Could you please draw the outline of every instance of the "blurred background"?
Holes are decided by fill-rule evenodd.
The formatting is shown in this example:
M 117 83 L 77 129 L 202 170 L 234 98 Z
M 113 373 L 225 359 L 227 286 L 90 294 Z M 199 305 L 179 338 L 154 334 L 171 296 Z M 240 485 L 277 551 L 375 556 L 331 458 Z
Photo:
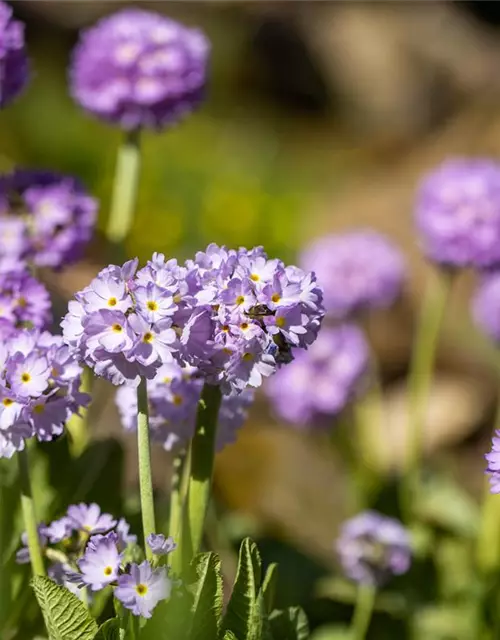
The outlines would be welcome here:
M 377 457 L 389 475 L 396 473 L 405 443 L 405 379 L 416 311 L 428 271 L 416 245 L 412 223 L 412 200 L 420 175 L 450 155 L 500 155 L 500 5 L 495 2 L 384 2 L 240 1 L 222 0 L 218 2 L 143 2 L 139 4 L 205 30 L 214 46 L 209 97 L 204 107 L 174 130 L 158 135 L 146 134 L 138 213 L 126 247 L 128 255 L 148 259 L 154 250 L 183 259 L 212 241 L 233 246 L 264 244 L 269 254 L 291 262 L 309 240 L 328 232 L 368 225 L 390 235 L 406 254 L 412 272 L 404 295 L 397 307 L 369 319 L 367 329 L 382 366 L 386 418 L 377 435 Z M 298 432 L 274 419 L 261 397 L 238 441 L 219 457 L 215 481 L 220 508 L 231 536 L 250 531 L 260 537 L 263 555 L 280 561 L 284 601 L 304 603 L 315 625 L 328 618 L 327 605 L 320 598 L 312 601 L 311 584 L 334 565 L 334 543 L 339 522 L 350 513 L 344 484 L 345 468 L 320 436 Z M 99 227 L 105 229 L 119 132 L 84 115 L 68 96 L 66 78 L 68 57 L 79 29 L 126 4 L 119 2 L 47 2 L 16 0 L 13 4 L 16 16 L 25 21 L 35 77 L 14 108 L 0 112 L 0 170 L 16 165 L 53 169 L 78 175 L 101 203 Z M 426 448 L 432 464 L 458 479 L 473 498 L 483 485 L 483 453 L 487 450 L 499 366 L 470 324 L 467 302 L 473 279 L 463 275 L 448 313 L 426 424 Z M 73 292 L 83 287 L 110 259 L 103 235 L 97 235 L 84 262 L 59 274 L 46 274 L 46 281 L 58 298 L 61 314 Z M 100 416 L 92 423 L 95 438 L 122 437 L 110 390 L 101 384 L 95 393 Z M 170 459 L 157 450 L 156 483 L 159 490 L 168 485 Z M 130 443 L 126 482 L 135 488 L 134 443 Z

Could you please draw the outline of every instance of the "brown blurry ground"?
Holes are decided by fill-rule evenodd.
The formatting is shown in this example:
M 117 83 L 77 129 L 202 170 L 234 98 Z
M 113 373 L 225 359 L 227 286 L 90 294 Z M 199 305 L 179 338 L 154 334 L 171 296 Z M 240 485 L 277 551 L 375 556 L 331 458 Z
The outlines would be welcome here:
M 415 317 L 424 291 L 429 269 L 418 252 L 411 222 L 412 199 L 420 174 L 450 155 L 500 155 L 500 36 L 494 15 L 482 17 L 480 8 L 448 3 L 393 3 L 307 2 L 207 3 L 153 3 L 156 8 L 180 17 L 188 13 L 190 22 L 219 19 L 237 24 L 245 52 L 231 77 L 236 78 L 234 89 L 250 100 L 267 101 L 269 109 L 290 127 L 285 142 L 288 152 L 320 169 L 323 180 L 302 218 L 300 231 L 305 241 L 320 234 L 369 224 L 392 237 L 404 250 L 410 262 L 411 278 L 401 302 L 392 310 L 369 319 L 368 329 L 385 378 L 386 419 L 380 427 L 378 457 L 387 469 L 396 467 L 404 452 L 405 396 L 404 377 L 408 364 Z M 346 512 L 345 469 L 319 438 L 307 437 L 273 421 L 261 398 L 237 444 L 227 449 L 218 459 L 216 482 L 219 497 L 233 509 L 249 512 L 270 528 L 313 555 L 329 560 L 336 525 Z M 469 273 L 462 276 L 447 316 L 427 425 L 427 452 L 442 457 L 474 493 L 481 485 L 483 460 L 496 392 L 498 367 L 491 352 L 469 324 L 467 304 L 474 278 Z M 45 3 L 18 2 L 19 9 L 36 21 L 43 19 L 69 29 L 88 23 L 118 3 Z M 101 239 L 93 259 L 58 275 L 47 274 L 47 280 L 64 300 L 87 283 L 104 262 Z M 121 432 L 107 385 L 100 383 L 106 406 L 94 428 L 96 437 Z M 169 471 L 169 456 L 155 451 L 156 485 L 164 487 Z M 341 185 L 329 183 L 329 167 L 348 166 Z M 129 442 L 129 483 L 136 483 L 133 443 Z

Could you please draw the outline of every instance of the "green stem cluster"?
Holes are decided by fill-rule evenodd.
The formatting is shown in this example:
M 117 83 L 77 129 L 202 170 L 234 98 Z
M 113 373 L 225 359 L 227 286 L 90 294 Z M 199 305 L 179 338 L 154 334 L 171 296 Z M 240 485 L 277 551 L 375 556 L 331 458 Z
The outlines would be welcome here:
M 29 470 L 29 466 L 28 447 L 26 445 L 24 449 L 18 453 L 19 469 L 19 474 L 21 490 L 21 504 L 25 528 L 28 541 L 28 546 L 33 575 L 41 576 L 45 575 L 45 569 L 38 533 L 38 528 L 34 502 L 32 492 Z

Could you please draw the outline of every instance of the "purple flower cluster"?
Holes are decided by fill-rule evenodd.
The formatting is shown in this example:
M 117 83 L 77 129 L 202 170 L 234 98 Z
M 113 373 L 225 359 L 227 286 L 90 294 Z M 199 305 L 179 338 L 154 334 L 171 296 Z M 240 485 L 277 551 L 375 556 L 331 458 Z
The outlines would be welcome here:
M 411 566 L 411 547 L 409 533 L 399 521 L 374 511 L 365 511 L 343 524 L 336 546 L 342 568 L 347 577 L 359 583 L 377 585 L 384 583 L 389 577 L 406 573 Z
M 26 264 L 18 260 L 7 258 L 0 258 L 0 340 L 5 340 L 8 336 L 6 332 L 11 332 L 13 328 L 36 328 L 41 329 L 47 326 L 51 320 L 51 305 L 49 293 L 39 281 L 31 275 Z
M 472 315 L 477 326 L 491 339 L 496 343 L 500 343 L 500 272 L 492 272 L 484 276 L 473 298 L 472 305 Z
M 307 348 L 316 338 L 323 317 L 322 294 L 314 275 L 292 266 L 286 266 L 279 260 L 269 260 L 262 248 L 231 250 L 213 244 L 181 266 L 174 258 L 167 261 L 162 254 L 155 254 L 145 267 L 136 272 L 138 260 L 129 261 L 123 267 L 111 266 L 104 269 L 69 305 L 69 311 L 62 323 L 65 340 L 77 349 L 84 360 L 95 372 L 118 384 L 128 381 L 137 384 L 139 377 L 154 378 L 159 367 L 175 358 L 180 364 L 194 366 L 210 384 L 220 384 L 224 393 L 241 392 L 247 385 L 257 387 L 283 363 L 292 360 L 291 348 Z
M 81 369 L 71 349 L 63 343 L 62 338 L 46 332 L 24 329 L 15 332 L 7 338 L 0 336 L 0 457 L 11 457 L 15 452 L 24 449 L 26 439 L 35 436 L 41 441 L 51 440 L 63 432 L 64 425 L 71 415 L 78 412 L 80 408 L 87 406 L 91 397 L 79 391 Z
M 0 249 L 0 256 L 8 256 L 27 260 L 38 266 L 56 268 L 75 261 L 80 258 L 84 248 L 91 238 L 97 215 L 97 201 L 89 195 L 75 178 L 50 172 L 21 170 L 17 170 L 0 178 L 0 235 L 2 242 Z
M 167 452 L 186 444 L 194 434 L 197 411 L 204 380 L 198 375 L 196 369 L 189 367 L 182 368 L 176 363 L 161 365 L 155 377 L 147 383 L 149 407 L 149 425 L 152 439 L 161 444 Z M 241 394 L 230 396 L 223 396 L 219 412 L 216 445 L 218 452 L 227 445 L 235 441 L 237 432 L 246 420 L 249 406 L 253 400 L 253 390 L 245 389 Z M 135 387 L 131 385 L 123 385 L 116 392 L 116 402 L 124 428 L 129 431 L 135 431 L 137 427 L 137 395 Z
M 313 242 L 302 254 L 301 264 L 305 269 L 315 272 L 324 292 L 324 303 L 328 315 L 335 319 L 346 319 L 356 314 L 374 309 L 389 307 L 397 298 L 401 292 L 406 273 L 404 258 L 398 249 L 384 236 L 372 230 L 363 229 L 335 235 L 325 236 Z
M 97 116 L 129 130 L 140 128 L 161 129 L 176 122 L 194 109 L 203 100 L 210 46 L 206 38 L 199 30 L 187 28 L 180 24 L 159 14 L 139 9 L 125 9 L 103 19 L 91 28 L 83 32 L 73 54 L 70 70 L 70 86 L 73 97 L 82 107 Z
M 463 267 L 488 268 L 500 262 L 500 163 L 486 159 L 466 159 L 458 158 L 445 162 L 424 178 L 418 191 L 415 212 L 416 223 L 423 249 L 428 258 L 440 264 L 452 267 Z
M 331 427 L 331 418 L 341 412 L 360 390 L 369 366 L 369 348 L 361 330 L 355 326 L 346 324 L 331 328 L 323 328 L 315 342 L 307 352 L 300 352 L 290 365 L 281 369 L 267 384 L 265 388 L 274 409 L 279 417 L 293 424 L 301 426 L 318 426 Z
M 500 493 L 500 430 L 496 430 L 492 440 L 492 446 L 490 452 L 485 455 L 488 464 L 487 466 L 486 473 L 490 475 L 490 492 L 496 494 Z
M 16 98 L 24 88 L 28 80 L 29 70 L 27 55 L 25 47 L 24 24 L 14 19 L 11 7 L 4 2 L 0 2 L 0 108 L 4 108 Z

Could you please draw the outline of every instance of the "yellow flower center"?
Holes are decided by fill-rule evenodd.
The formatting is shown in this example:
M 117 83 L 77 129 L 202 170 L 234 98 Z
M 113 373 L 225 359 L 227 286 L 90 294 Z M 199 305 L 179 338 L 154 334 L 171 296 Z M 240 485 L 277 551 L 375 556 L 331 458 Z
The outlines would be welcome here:
M 143 336 L 143 342 L 147 343 L 151 343 L 153 340 L 153 334 L 149 332 L 146 332 Z
M 244 331 L 248 329 L 249 328 L 249 324 L 245 322 L 240 324 L 240 329 Z
M 112 307 L 116 306 L 117 302 L 117 301 L 116 297 L 113 297 L 109 298 L 107 303 L 108 305 L 108 306 Z
M 281 296 L 277 293 L 274 293 L 271 298 L 272 302 L 277 303 L 281 300 Z
M 58 370 L 54 367 L 51 370 L 51 377 L 54 378 L 58 376 L 59 374 Z
M 33 407 L 33 411 L 35 414 L 39 414 L 43 413 L 45 409 L 45 405 L 43 404 L 38 404 Z
M 285 326 L 285 318 L 283 317 L 277 317 L 275 321 L 276 326 L 277 326 L 281 328 Z
M 21 375 L 21 380 L 23 383 L 27 383 L 30 382 L 31 378 L 31 375 L 28 373 L 26 372 Z
M 157 311 L 158 309 L 158 305 L 156 301 L 149 300 L 146 305 L 147 307 L 150 311 Z
M 243 304 L 245 300 L 244 296 L 241 296 L 241 295 L 236 298 L 236 304 L 239 305 Z
M 148 591 L 148 586 L 142 583 L 136 586 L 136 591 L 138 595 L 143 597 L 144 596 L 146 595 Z
M 242 359 L 245 361 L 250 361 L 254 359 L 254 357 L 252 353 L 247 352 L 243 354 Z
M 222 327 L 222 331 L 225 332 L 229 332 L 230 327 L 228 326 L 230 325 L 223 325 Z
M 104 575 L 106 576 L 110 576 L 113 572 L 113 571 L 112 567 L 108 566 L 104 568 Z
M 172 378 L 168 376 L 166 376 L 163 378 L 163 382 L 166 384 L 168 384 L 172 382 Z
M 173 298 L 174 303 L 179 304 L 182 300 L 182 298 L 181 294 L 176 294 Z
M 24 297 L 20 297 L 19 299 L 18 297 L 17 303 L 19 307 L 23 307 L 23 308 L 27 306 L 27 302 L 25 298 Z
M 113 324 L 112 327 L 111 326 L 113 332 L 119 333 L 123 331 L 123 327 L 120 324 L 116 323 L 117 324 Z
M 172 400 L 173 404 L 177 406 L 179 406 L 183 404 L 183 398 L 182 396 L 178 394 L 174 394 Z
M 253 273 L 250 275 L 250 279 L 255 282 L 259 281 L 260 280 L 260 276 L 257 274 Z
M 13 400 L 12 400 L 9 398 L 5 398 L 2 400 L 2 404 L 6 407 L 7 407 L 13 404 Z

